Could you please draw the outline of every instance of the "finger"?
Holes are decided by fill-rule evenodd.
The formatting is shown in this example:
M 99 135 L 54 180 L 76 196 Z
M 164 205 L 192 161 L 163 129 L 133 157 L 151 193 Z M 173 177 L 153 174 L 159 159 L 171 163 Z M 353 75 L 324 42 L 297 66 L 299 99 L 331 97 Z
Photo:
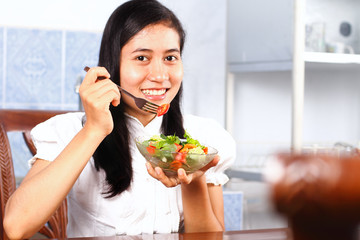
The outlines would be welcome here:
M 110 102 L 115 106 L 117 106 L 120 102 L 120 93 L 118 89 L 115 85 L 114 83 L 109 80 L 106 80 L 99 82 L 87 88 L 80 91 L 80 96 L 83 102 L 83 103 L 92 104 L 102 103 L 103 101 L 104 106 L 108 107 L 108 105 Z
M 182 183 L 181 182 L 178 178 L 174 177 L 176 178 L 172 178 L 174 183 L 174 186 L 176 186 Z
M 161 168 L 157 167 L 154 169 L 151 165 L 150 163 L 146 162 L 146 167 L 149 174 L 154 178 L 160 181 L 167 187 L 173 187 L 177 186 L 180 182 L 178 182 L 176 178 L 168 178 L 164 173 Z
M 108 108 L 110 103 L 115 107 L 119 105 L 120 103 L 120 96 L 119 92 L 115 92 L 112 90 L 108 91 L 104 96 L 104 100 L 106 104 L 107 102 L 108 106 L 107 106 Z
M 181 183 L 183 183 L 187 184 L 191 183 L 192 179 L 192 175 L 191 174 L 187 175 L 185 170 L 183 168 L 179 168 L 177 172 L 178 173 L 178 177 Z
M 117 107 L 120 103 L 120 97 L 115 99 L 110 103 L 115 107 Z
M 112 102 L 111 102 L 114 107 L 118 106 L 120 104 L 121 98 L 121 94 L 118 88 L 116 86 L 115 94 L 116 92 L 116 95 Z
M 84 86 L 85 85 L 89 85 L 96 82 L 99 76 L 100 77 L 111 78 L 109 72 L 105 69 L 107 68 L 101 67 L 93 67 L 88 70 L 86 75 L 83 81 Z
M 147 170 L 150 175 L 151 176 L 156 179 L 157 179 L 157 175 L 154 169 L 149 162 L 146 162 L 146 166 Z
M 200 169 L 203 171 L 206 171 L 212 167 L 216 166 L 220 160 L 220 158 L 217 154 L 212 161 L 207 164 L 207 165 Z
M 175 179 L 167 177 L 163 171 L 160 167 L 155 167 L 155 171 L 157 175 L 157 179 L 163 183 L 166 187 L 173 187 L 177 185 L 177 181 Z
M 119 89 L 116 87 L 114 83 L 108 80 L 105 80 L 109 83 L 106 83 L 101 96 L 105 98 L 106 103 L 110 103 L 110 101 L 112 105 L 116 107 L 117 106 L 120 104 L 120 100 L 121 96 Z
M 88 85 L 90 86 L 85 86 L 82 88 L 80 88 L 80 95 L 94 96 L 98 96 L 102 95 L 110 89 L 114 89 L 116 92 L 120 92 L 119 91 L 115 85 L 113 84 L 111 80 L 105 80 L 98 82 L 96 84 Z

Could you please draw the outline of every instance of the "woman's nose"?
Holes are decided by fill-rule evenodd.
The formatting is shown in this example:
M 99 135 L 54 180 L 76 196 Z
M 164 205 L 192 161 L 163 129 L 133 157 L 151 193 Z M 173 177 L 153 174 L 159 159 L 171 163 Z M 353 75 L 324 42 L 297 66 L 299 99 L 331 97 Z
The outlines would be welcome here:
M 154 81 L 162 81 L 167 80 L 169 79 L 169 75 L 166 66 L 161 62 L 153 62 L 150 66 L 148 77 L 149 80 Z

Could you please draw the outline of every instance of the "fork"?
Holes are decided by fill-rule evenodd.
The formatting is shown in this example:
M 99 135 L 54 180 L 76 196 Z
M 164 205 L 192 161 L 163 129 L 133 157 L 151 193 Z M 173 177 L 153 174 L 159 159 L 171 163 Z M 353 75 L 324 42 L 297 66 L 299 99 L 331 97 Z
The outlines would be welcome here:
M 122 92 L 133 98 L 135 103 L 138 108 L 146 112 L 152 113 L 153 114 L 157 114 L 157 110 L 158 110 L 160 106 L 156 104 L 146 100 L 142 98 L 136 97 L 127 91 L 117 84 L 115 84 L 121 92 Z M 98 77 L 97 80 L 102 80 L 107 79 L 104 77 Z M 84 69 L 87 73 L 90 68 L 87 66 Z

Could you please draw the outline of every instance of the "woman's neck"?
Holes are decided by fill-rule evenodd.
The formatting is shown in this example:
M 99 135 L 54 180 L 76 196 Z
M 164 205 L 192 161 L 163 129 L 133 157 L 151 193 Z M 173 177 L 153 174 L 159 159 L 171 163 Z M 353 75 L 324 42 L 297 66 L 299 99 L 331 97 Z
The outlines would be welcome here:
M 125 108 L 125 113 L 126 113 L 131 116 L 136 118 L 137 119 L 142 123 L 144 127 L 150 123 L 156 116 L 155 114 L 146 113 L 142 114 L 137 111 L 132 111 L 131 109 L 127 108 Z

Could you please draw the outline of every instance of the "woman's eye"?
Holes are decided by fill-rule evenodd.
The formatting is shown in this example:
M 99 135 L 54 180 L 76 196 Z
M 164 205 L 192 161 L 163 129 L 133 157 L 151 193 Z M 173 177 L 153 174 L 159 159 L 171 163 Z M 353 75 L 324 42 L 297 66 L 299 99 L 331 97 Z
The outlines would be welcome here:
M 174 56 L 167 56 L 166 58 L 165 56 L 165 61 L 174 61 L 178 59 Z
M 145 61 L 148 59 L 144 56 L 138 56 L 136 59 L 140 61 Z

